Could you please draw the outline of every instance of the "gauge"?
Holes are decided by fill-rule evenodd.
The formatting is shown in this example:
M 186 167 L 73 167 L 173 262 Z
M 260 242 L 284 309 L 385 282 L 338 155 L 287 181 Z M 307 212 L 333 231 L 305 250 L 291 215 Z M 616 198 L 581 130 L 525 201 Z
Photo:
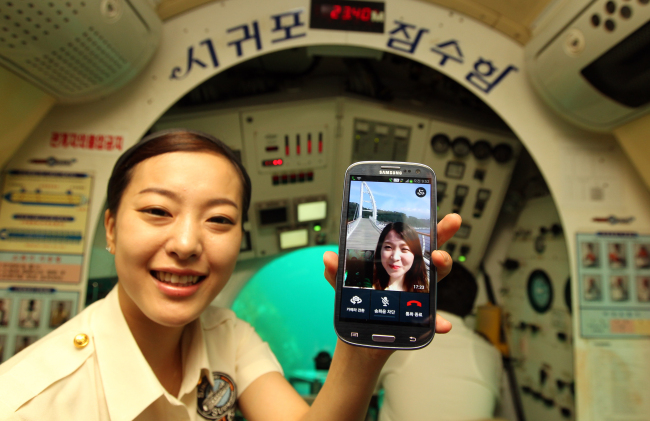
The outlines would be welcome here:
M 444 153 L 448 151 L 450 144 L 450 139 L 446 134 L 438 133 L 431 138 L 431 147 L 435 153 Z
M 456 162 L 450 161 L 447 165 L 445 172 L 446 177 L 451 178 L 458 179 L 462 179 L 464 174 L 465 168 L 465 164 L 462 162 Z
M 513 150 L 511 146 L 504 143 L 502 143 L 495 146 L 492 152 L 494 157 L 497 162 L 501 163 L 505 163 L 512 159 L 513 155 Z
M 492 150 L 490 143 L 484 140 L 477 140 L 472 147 L 472 152 L 476 159 L 481 160 L 487 159 L 491 156 Z
M 545 313 L 550 309 L 553 299 L 553 287 L 549 276 L 542 270 L 536 270 L 531 273 L 528 280 L 527 289 L 528 297 L 530 304 L 535 311 L 539 313 Z
M 466 156 L 470 153 L 471 149 L 471 143 L 467 138 L 463 137 L 457 137 L 453 142 L 451 146 L 453 152 L 456 157 L 462 157 Z

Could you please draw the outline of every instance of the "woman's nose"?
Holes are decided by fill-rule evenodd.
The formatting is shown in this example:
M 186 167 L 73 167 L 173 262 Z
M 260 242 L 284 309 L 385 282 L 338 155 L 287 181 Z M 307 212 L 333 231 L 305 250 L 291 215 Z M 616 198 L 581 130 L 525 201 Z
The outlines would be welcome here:
M 202 252 L 202 242 L 200 226 L 189 218 L 184 218 L 176 221 L 167 244 L 167 252 L 178 257 L 179 259 L 184 260 L 199 256 Z

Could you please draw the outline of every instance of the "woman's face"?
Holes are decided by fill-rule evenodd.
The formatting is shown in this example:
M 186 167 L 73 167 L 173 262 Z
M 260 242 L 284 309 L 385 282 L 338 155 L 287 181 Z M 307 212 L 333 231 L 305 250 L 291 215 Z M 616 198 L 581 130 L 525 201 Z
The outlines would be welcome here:
M 382 245 L 381 254 L 381 259 L 382 265 L 388 274 L 390 278 L 398 278 L 402 277 L 406 274 L 413 264 L 414 256 L 409 247 L 402 237 L 393 230 L 391 230 L 386 236 Z
M 143 316 L 163 326 L 183 326 L 197 318 L 222 289 L 233 272 L 242 239 L 241 215 L 242 211 L 240 178 L 233 165 L 224 157 L 208 152 L 172 152 L 149 158 L 135 166 L 130 183 L 123 193 L 117 215 L 106 214 L 105 222 L 108 244 L 115 256 L 121 307 L 128 321 Z

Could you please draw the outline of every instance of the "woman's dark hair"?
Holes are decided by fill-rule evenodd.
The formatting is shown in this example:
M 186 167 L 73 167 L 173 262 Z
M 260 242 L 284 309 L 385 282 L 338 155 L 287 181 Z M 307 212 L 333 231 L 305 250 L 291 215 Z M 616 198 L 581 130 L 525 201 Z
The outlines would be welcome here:
M 389 277 L 381 262 L 381 250 L 386 237 L 390 231 L 395 231 L 407 244 L 414 257 L 413 264 L 409 270 L 405 275 L 404 282 L 405 292 L 429 292 L 427 268 L 423 258 L 422 250 L 417 232 L 408 225 L 402 222 L 394 222 L 387 225 L 381 232 L 374 255 L 373 288 L 376 290 L 385 290 L 388 285 Z M 416 290 L 415 285 L 424 287 Z
M 240 160 L 230 148 L 222 142 L 210 135 L 196 131 L 180 129 L 171 129 L 157 132 L 147 136 L 126 151 L 118 160 L 114 167 L 108 184 L 107 195 L 107 207 L 113 215 L 117 214 L 123 193 L 131 181 L 134 167 L 141 162 L 149 158 L 166 153 L 177 152 L 213 152 L 225 158 L 232 163 L 239 175 L 242 186 L 242 225 L 245 221 L 251 198 L 251 181 Z

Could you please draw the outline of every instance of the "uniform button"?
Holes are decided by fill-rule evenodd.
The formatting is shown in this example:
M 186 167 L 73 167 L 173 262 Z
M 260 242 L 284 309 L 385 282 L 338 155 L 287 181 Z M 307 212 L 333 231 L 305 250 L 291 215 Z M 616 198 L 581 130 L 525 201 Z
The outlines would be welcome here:
M 89 343 L 89 338 L 87 334 L 82 333 L 77 335 L 76 335 L 73 342 L 74 342 L 75 347 L 81 349 L 81 348 L 85 348 Z

